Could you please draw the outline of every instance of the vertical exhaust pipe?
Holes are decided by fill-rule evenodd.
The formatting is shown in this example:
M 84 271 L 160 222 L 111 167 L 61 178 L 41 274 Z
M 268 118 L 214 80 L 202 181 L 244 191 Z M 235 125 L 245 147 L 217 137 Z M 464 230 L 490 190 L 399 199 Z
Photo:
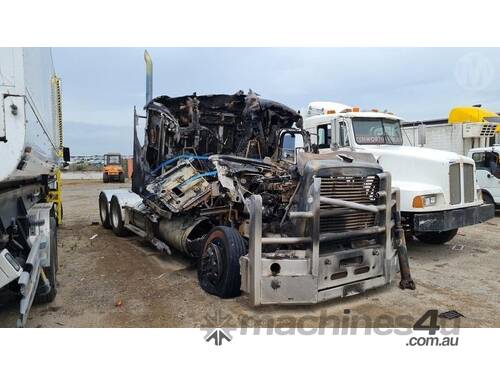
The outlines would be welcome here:
M 153 66 L 152 59 L 146 49 L 144 52 L 144 58 L 146 65 L 146 106 L 150 101 L 151 103 L 153 92 Z

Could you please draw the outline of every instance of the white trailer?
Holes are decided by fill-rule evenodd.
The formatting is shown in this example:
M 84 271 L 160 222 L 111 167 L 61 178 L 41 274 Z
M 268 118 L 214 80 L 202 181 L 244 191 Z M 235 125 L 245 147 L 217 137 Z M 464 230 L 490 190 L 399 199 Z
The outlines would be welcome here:
M 496 136 L 500 136 L 500 117 L 495 113 L 480 107 L 458 107 L 451 110 L 448 118 L 421 121 L 407 122 L 402 122 L 403 138 L 404 145 L 413 146 L 421 146 L 434 149 L 453 152 L 463 155 L 468 155 L 470 149 L 474 148 L 487 147 L 494 143 Z M 425 137 L 419 138 L 419 133 L 424 129 Z
M 401 213 L 406 229 L 423 242 L 437 244 L 449 241 L 456 235 L 458 228 L 482 222 L 494 216 L 493 205 L 483 205 L 479 188 L 474 178 L 475 168 L 473 160 L 457 153 L 404 145 L 404 134 L 401 129 L 401 119 L 390 113 L 382 113 L 376 110 L 362 111 L 358 108 L 331 102 L 313 102 L 308 107 L 304 122 L 304 128 L 310 132 L 312 141 L 316 144 L 320 152 L 334 148 L 369 153 L 374 155 L 380 165 L 393 176 L 393 185 L 401 191 Z
M 60 79 L 55 75 L 50 48 L 0 48 L 0 153 L 2 157 L 0 163 L 0 289 L 2 293 L 16 292 L 20 297 L 20 314 L 17 326 L 24 326 L 33 301 L 49 302 L 55 298 L 56 292 L 57 250 L 57 225 L 62 219 L 62 206 L 59 168 L 63 154 L 69 161 L 69 151 L 62 146 L 62 127 Z
M 404 144 L 411 145 L 417 145 L 440 150 L 455 152 L 462 155 L 466 155 L 474 160 L 476 167 L 476 179 L 482 193 L 483 200 L 488 203 L 500 204 L 500 172 L 498 171 L 500 146 L 493 144 L 500 141 L 500 116 L 496 113 L 480 107 L 458 107 L 451 110 L 448 118 L 413 122 L 403 122 Z M 425 136 L 418 137 L 418 133 L 424 131 Z

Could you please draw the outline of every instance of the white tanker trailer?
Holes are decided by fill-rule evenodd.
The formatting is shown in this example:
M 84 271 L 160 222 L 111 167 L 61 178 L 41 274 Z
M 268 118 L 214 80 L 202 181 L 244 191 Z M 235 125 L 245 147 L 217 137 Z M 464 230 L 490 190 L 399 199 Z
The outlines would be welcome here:
M 59 78 L 55 74 L 52 59 L 51 50 L 47 48 L 0 48 L 0 298 L 7 293 L 17 293 L 20 298 L 20 314 L 17 326 L 24 326 L 33 301 L 50 302 L 56 297 L 57 247 L 57 225 L 62 221 L 62 210 L 60 176 L 59 168 L 63 158 L 69 161 L 69 150 L 63 147 L 62 136 L 61 89 Z

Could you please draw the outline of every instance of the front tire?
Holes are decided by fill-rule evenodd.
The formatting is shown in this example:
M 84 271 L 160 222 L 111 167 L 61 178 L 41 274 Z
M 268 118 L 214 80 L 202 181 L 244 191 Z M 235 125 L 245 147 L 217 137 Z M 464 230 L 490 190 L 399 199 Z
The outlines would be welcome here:
M 199 259 L 198 272 L 198 278 L 201 288 L 208 293 L 224 298 L 232 298 L 240 295 L 241 280 L 239 258 L 247 253 L 247 246 L 243 238 L 238 231 L 233 228 L 223 226 L 219 226 L 212 229 L 208 234 L 204 244 L 201 258 Z
M 103 183 L 108 183 L 110 180 L 110 178 L 108 174 L 107 173 L 103 173 Z
M 437 232 L 424 232 L 416 233 L 415 236 L 420 241 L 424 243 L 431 244 L 443 244 L 451 240 L 457 235 L 458 229 L 453 229 L 453 230 Z
M 482 194 L 483 200 L 485 204 L 491 204 L 495 205 L 494 199 L 493 198 L 488 192 L 484 191 L 482 191 Z
M 121 212 L 121 207 L 117 197 L 113 196 L 111 200 L 110 207 L 110 220 L 112 229 L 115 234 L 120 237 L 124 237 L 128 235 L 128 231 L 125 227 Z

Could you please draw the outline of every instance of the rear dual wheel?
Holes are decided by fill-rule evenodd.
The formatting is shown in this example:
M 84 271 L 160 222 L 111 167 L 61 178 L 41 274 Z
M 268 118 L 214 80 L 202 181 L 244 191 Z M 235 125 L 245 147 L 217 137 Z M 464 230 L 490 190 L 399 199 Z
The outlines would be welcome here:
M 99 196 L 99 211 L 101 223 L 103 227 L 107 229 L 111 229 L 110 215 L 109 210 L 109 204 L 106 195 L 102 191 Z
M 108 229 L 112 229 L 114 233 L 118 236 L 122 237 L 128 235 L 128 231 L 125 227 L 120 204 L 117 197 L 113 196 L 109 205 L 106 195 L 102 191 L 99 196 L 99 211 L 101 223 L 104 228 Z
M 109 217 L 112 231 L 118 236 L 121 237 L 127 236 L 129 232 L 125 227 L 124 222 L 122 215 L 121 206 L 116 196 L 113 196 L 110 203 L 110 210 Z

